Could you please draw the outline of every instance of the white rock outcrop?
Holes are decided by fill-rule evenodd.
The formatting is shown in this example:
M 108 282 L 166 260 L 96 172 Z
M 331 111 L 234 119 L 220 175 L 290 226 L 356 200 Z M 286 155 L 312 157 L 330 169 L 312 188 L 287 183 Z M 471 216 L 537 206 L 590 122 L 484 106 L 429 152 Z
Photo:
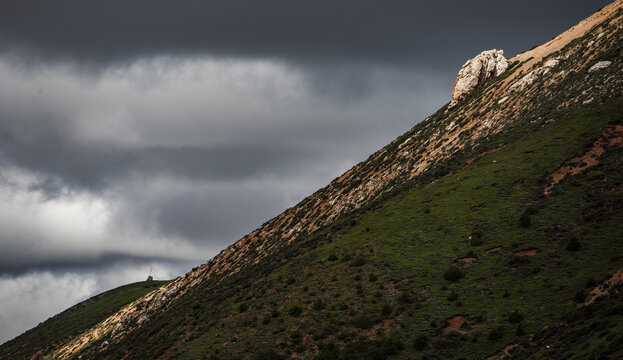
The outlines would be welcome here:
M 600 61 L 591 67 L 588 71 L 589 73 L 603 69 L 608 67 L 613 63 L 610 61 Z
M 492 78 L 498 76 L 507 70 L 508 66 L 508 62 L 504 55 L 503 50 L 493 50 L 484 51 L 472 59 L 468 60 L 462 67 L 458 74 L 453 90 L 450 105 L 454 105 L 466 98 Z
M 529 86 L 538 78 L 549 73 L 550 71 L 560 63 L 560 58 L 550 59 L 551 60 L 546 61 L 544 65 L 530 72 L 519 80 L 510 86 L 509 91 L 519 91 L 523 90 Z

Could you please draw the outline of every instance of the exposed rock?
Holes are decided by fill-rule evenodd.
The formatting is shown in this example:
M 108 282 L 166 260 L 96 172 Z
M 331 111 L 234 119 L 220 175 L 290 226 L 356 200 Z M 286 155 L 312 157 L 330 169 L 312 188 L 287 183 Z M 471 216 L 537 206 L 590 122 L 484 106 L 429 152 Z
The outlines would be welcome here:
M 499 75 L 506 71 L 508 64 L 503 51 L 494 49 L 492 50 L 484 51 L 474 58 L 467 61 L 460 70 L 453 89 L 450 105 L 454 105 L 466 98 L 483 85 L 490 79 Z
M 536 79 L 548 73 L 555 67 L 560 63 L 560 58 L 550 59 L 551 60 L 546 61 L 544 65 L 530 72 L 512 85 L 509 89 L 511 91 L 520 91 L 526 88 L 532 84 Z
M 594 72 L 608 67 L 613 63 L 610 61 L 600 61 L 591 67 L 588 71 L 589 73 Z

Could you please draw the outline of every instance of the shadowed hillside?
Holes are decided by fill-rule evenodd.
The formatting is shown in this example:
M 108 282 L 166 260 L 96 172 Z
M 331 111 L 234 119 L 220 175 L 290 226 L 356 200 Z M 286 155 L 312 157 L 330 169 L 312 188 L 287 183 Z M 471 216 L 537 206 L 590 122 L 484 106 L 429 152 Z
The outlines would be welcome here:
M 326 186 L 224 250 L 212 260 L 122 308 L 110 306 L 102 316 L 46 343 L 27 334 L 50 328 L 45 323 L 0 348 L 0 358 L 107 359 L 295 358 L 308 359 L 461 358 L 594 358 L 623 357 L 623 333 L 619 283 L 623 266 L 623 108 L 623 2 L 617 1 L 546 44 L 508 60 L 508 69 L 487 81 L 456 105 L 446 106 Z

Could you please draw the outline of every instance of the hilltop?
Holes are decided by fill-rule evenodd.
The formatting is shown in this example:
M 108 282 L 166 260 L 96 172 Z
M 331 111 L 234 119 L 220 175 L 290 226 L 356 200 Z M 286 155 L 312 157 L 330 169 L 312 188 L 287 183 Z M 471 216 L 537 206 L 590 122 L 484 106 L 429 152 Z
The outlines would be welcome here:
M 623 174 L 620 170 L 623 154 L 623 1 L 618 0 L 549 42 L 508 60 L 498 50 L 484 55 L 496 63 L 473 58 L 459 74 L 461 93 L 447 105 L 324 187 L 238 241 L 201 266 L 145 295 L 138 293 L 128 305 L 107 307 L 106 311 L 66 333 L 54 333 L 43 339 L 28 335 L 51 328 L 45 323 L 0 347 L 0 359 L 111 359 L 290 358 L 313 359 L 453 358 L 619 358 L 623 356 L 623 316 L 621 298 L 623 256 Z M 55 319 L 68 319 L 74 311 L 67 311 Z M 476 81 L 460 81 L 473 73 Z

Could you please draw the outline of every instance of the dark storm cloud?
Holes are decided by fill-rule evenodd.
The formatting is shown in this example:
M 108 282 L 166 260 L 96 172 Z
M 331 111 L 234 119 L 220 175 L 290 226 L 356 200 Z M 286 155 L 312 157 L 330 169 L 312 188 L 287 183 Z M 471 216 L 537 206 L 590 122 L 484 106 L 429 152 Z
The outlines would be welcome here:
M 22 47 L 46 58 L 51 55 L 63 58 L 91 62 L 123 61 L 139 57 L 167 54 L 189 54 L 276 58 L 307 62 L 342 60 L 346 61 L 381 62 L 443 67 L 454 66 L 466 56 L 485 48 L 502 47 L 511 55 L 546 40 L 573 25 L 580 19 L 589 15 L 610 1 L 545 1 L 529 0 L 518 2 L 491 0 L 467 1 L 348 0 L 296 1 L 288 0 L 168 1 L 164 0 L 56 1 L 6 0 L 0 6 L 0 33 L 5 51 Z M 460 54 L 459 59 L 449 55 Z
M 31 145 L 0 136 L 5 149 L 3 154 L 6 158 L 22 167 L 51 175 L 33 186 L 45 191 L 48 195 L 53 196 L 59 192 L 59 179 L 65 183 L 97 191 L 107 186 L 130 173 L 136 173 L 147 178 L 160 175 L 182 177 L 191 179 L 198 178 L 208 181 L 230 180 L 260 176 L 265 172 L 285 174 L 293 169 L 291 165 L 297 162 L 306 161 L 310 155 L 299 148 L 269 144 L 259 145 L 236 144 L 229 147 L 217 147 L 213 148 L 201 147 L 148 147 L 137 149 L 107 149 L 72 146 L 65 138 L 48 139 Z
M 150 267 L 148 266 L 155 263 L 166 264 L 172 266 L 177 266 L 181 264 L 189 265 L 197 262 L 190 262 L 186 260 L 177 260 L 161 256 L 146 256 L 132 255 L 120 252 L 95 253 L 90 256 L 70 254 L 65 258 L 56 257 L 50 258 L 43 257 L 39 258 L 14 256 L 8 257 L 2 257 L 2 262 L 0 262 L 0 277 L 14 277 L 34 272 L 49 271 L 60 273 L 71 271 L 78 272 L 87 270 L 94 271 L 110 268 L 112 266 L 120 266 L 129 265 Z

